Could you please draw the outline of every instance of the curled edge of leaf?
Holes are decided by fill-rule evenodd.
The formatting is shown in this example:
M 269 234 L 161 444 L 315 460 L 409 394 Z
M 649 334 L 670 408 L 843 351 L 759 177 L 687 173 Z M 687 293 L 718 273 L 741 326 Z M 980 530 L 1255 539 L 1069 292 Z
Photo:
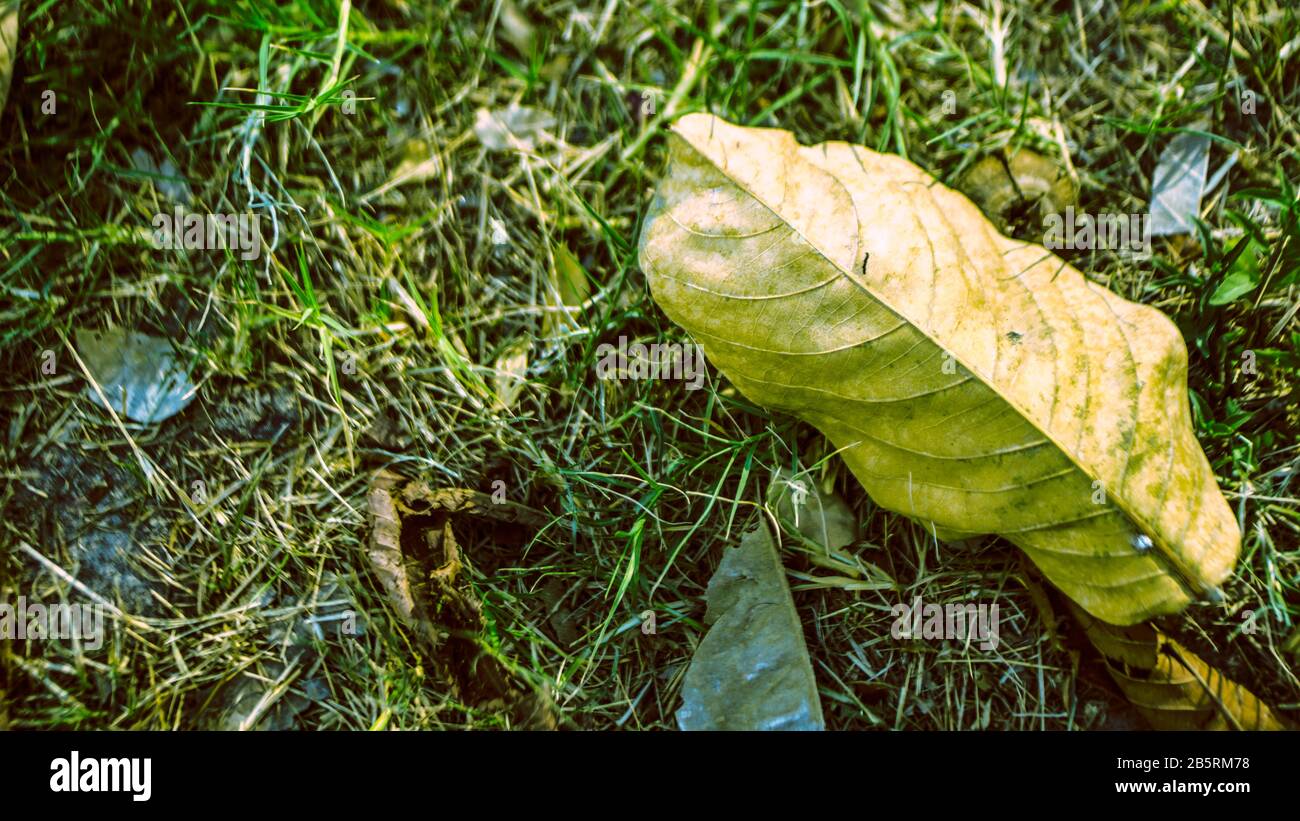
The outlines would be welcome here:
M 1094 647 L 1100 652 L 1109 673 L 1125 696 L 1154 728 L 1160 730 L 1285 730 L 1290 728 L 1269 707 L 1245 687 L 1235 682 L 1150 624 L 1121 627 L 1108 624 L 1092 617 L 1071 601 L 1070 609 Z
M 380 471 L 373 477 L 368 497 L 368 506 L 372 523 L 369 551 L 370 564 L 401 621 L 413 630 L 428 651 L 434 651 L 440 645 L 437 632 L 420 603 L 415 599 L 404 563 L 400 542 L 401 525 L 393 494 L 402 481 L 402 477 L 388 471 Z

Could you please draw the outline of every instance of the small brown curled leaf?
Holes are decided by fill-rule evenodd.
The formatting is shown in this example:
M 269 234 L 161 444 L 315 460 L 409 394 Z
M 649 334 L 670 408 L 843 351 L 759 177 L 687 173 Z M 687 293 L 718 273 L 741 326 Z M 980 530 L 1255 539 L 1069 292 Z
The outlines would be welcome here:
M 548 695 L 518 677 L 504 659 L 485 651 L 480 636 L 485 627 L 481 603 L 464 573 L 469 559 L 462 552 L 453 527 L 457 518 L 480 517 L 502 522 L 539 526 L 548 520 L 541 513 L 525 506 L 505 501 L 498 503 L 489 495 L 466 489 L 436 489 L 421 481 L 406 479 L 383 469 L 372 478 L 368 501 L 372 527 L 369 545 L 370 564 L 403 625 L 413 633 L 432 676 L 458 698 L 485 709 L 499 709 L 509 713 L 520 725 L 537 729 L 554 729 L 558 722 Z
M 1015 151 L 987 156 L 976 163 L 962 178 L 959 187 L 1001 230 L 1006 231 L 1009 225 L 1022 222 L 1028 226 L 1041 226 L 1043 215 L 1062 212 L 1077 201 L 1077 187 L 1064 169 L 1052 160 L 1027 149 Z

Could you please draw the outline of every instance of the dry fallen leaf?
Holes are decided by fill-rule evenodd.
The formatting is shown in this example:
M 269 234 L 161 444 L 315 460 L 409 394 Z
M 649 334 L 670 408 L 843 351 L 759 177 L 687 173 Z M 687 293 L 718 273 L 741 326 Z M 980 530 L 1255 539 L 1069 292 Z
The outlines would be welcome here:
M 799 473 L 781 467 L 774 472 L 767 494 L 768 505 L 794 546 L 802 548 L 811 564 L 834 571 L 838 576 L 795 574 L 796 578 L 806 581 L 806 586 L 835 586 L 847 589 L 888 589 L 896 586 L 894 580 L 882 569 L 861 559 L 856 552 L 844 549 L 858 540 L 858 522 L 848 504 L 837 493 L 825 491 L 808 472 Z
M 744 534 L 738 548 L 728 549 L 708 585 L 705 623 L 711 626 L 693 656 L 683 683 L 683 706 L 675 713 L 681 730 L 822 730 L 824 723 L 816 682 L 799 618 L 786 581 L 781 559 L 765 522 Z
M 138 146 L 131 153 L 132 168 L 147 177 L 159 193 L 175 202 L 185 205 L 192 204 L 194 197 L 189 183 L 176 167 L 170 158 L 164 156 L 161 165 L 150 151 Z
M 1155 729 L 1165 730 L 1282 730 L 1287 728 L 1273 712 L 1253 694 L 1149 624 L 1119 627 L 1100 622 L 1072 604 L 1071 609 L 1084 628 L 1086 634 L 1105 660 L 1109 673 L 1126 696 Z
M 547 112 L 522 106 L 512 105 L 506 108 L 497 110 L 479 109 L 476 113 L 474 132 L 484 146 L 493 151 L 518 150 L 531 151 L 545 131 L 554 127 L 556 123 L 555 118 Z
M 114 411 L 144 424 L 158 423 L 180 412 L 195 399 L 197 390 L 168 340 L 116 327 L 103 330 L 80 329 L 76 332 L 77 348 L 88 369 L 98 384 L 99 391 L 92 385 L 86 388 L 86 396 L 103 407 L 105 400 Z
M 500 19 L 500 30 L 505 39 L 515 47 L 521 57 L 532 58 L 535 46 L 536 34 L 533 26 L 528 19 L 511 0 L 505 0 L 501 6 Z
M 670 139 L 670 165 L 642 230 L 640 260 L 658 304 L 702 344 L 708 357 L 751 401 L 797 415 L 826 434 L 877 504 L 932 525 L 946 539 L 998 533 L 1024 549 L 1046 577 L 1098 618 L 1124 625 L 1181 609 L 1196 596 L 1213 595 L 1232 570 L 1241 545 L 1237 526 L 1192 431 L 1186 383 L 1187 351 L 1175 325 L 1153 308 L 1126 302 L 1037 246 L 1002 237 L 972 203 L 901 158 L 838 142 L 802 148 L 787 131 L 737 127 L 707 114 L 680 118 Z
M 576 319 L 583 304 L 590 295 L 591 288 L 586 271 L 564 242 L 554 245 L 554 265 L 545 295 L 545 313 L 543 319 L 543 335 L 550 338 L 561 331 L 566 331 L 577 327 Z
M 433 676 L 456 697 L 485 709 L 498 708 L 509 712 L 522 726 L 538 729 L 554 729 L 558 719 L 548 696 L 517 677 L 495 654 L 485 652 L 478 637 L 485 628 L 482 607 L 470 583 L 461 577 L 465 561 L 454 532 L 453 521 L 458 516 L 476 516 L 502 522 L 541 526 L 547 519 L 535 510 L 510 502 L 495 503 L 491 496 L 466 489 L 435 489 L 420 481 L 409 481 L 382 469 L 372 479 L 368 500 L 372 526 L 369 548 L 370 562 L 401 622 L 414 633 Z
M 1077 201 L 1077 188 L 1067 173 L 1053 161 L 1026 148 L 1007 155 L 989 155 L 980 160 L 963 176 L 960 188 L 1002 230 L 1022 216 L 1030 219 L 1031 224 L 1040 225 L 1042 215 L 1062 212 Z
M 527 374 L 531 341 L 528 337 L 521 337 L 508 345 L 495 361 L 493 380 L 493 387 L 497 400 L 496 404 L 499 408 L 508 410 L 513 408 L 521 392 L 527 384 Z
M 837 494 L 825 492 L 807 472 L 798 474 L 786 468 L 779 468 L 774 473 L 768 494 L 769 500 L 783 525 L 788 525 L 818 549 L 818 558 L 827 559 L 837 551 L 853 543 L 858 537 L 858 523 L 847 503 Z
M 1194 219 L 1199 216 L 1201 201 L 1205 191 L 1208 158 L 1211 141 L 1205 133 L 1184 132 L 1176 135 L 1162 151 L 1153 174 L 1150 206 L 1150 236 L 1193 233 L 1195 229 Z

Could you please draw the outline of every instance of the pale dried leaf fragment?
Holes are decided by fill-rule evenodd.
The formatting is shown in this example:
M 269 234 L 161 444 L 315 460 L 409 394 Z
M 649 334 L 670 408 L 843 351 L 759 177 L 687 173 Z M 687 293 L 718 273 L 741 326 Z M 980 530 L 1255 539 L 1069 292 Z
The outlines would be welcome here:
M 526 378 L 529 362 L 530 339 L 522 337 L 509 345 L 497 358 L 494 366 L 493 385 L 498 407 L 507 410 L 513 408 L 521 392 L 527 384 Z
M 381 470 L 372 481 L 368 497 L 368 504 L 372 527 L 369 545 L 370 564 L 401 621 L 415 631 L 428 650 L 436 649 L 439 643 L 437 633 L 425 612 L 422 604 L 417 602 L 412 592 L 401 547 L 401 522 L 393 496 L 394 491 L 402 481 L 400 476 Z
M 192 190 L 184 176 L 179 171 L 170 158 L 166 157 L 159 163 L 151 152 L 139 146 L 131 152 L 132 167 L 150 178 L 160 194 L 174 201 L 188 206 L 193 200 Z
M 1153 175 L 1150 209 L 1150 236 L 1192 233 L 1194 229 L 1194 220 L 1199 214 L 1201 201 L 1205 188 L 1210 140 L 1205 134 L 1181 133 L 1174 137 L 1162 152 Z
M 360 202 L 367 202 L 381 196 L 391 190 L 404 185 L 425 182 L 436 178 L 442 171 L 443 165 L 439 155 L 428 142 L 422 139 L 410 139 L 402 147 L 402 159 L 386 181 L 361 197 Z
M 503 522 L 518 523 L 538 528 L 548 523 L 547 517 L 539 511 L 525 505 L 509 501 L 495 501 L 491 495 L 472 490 L 459 488 L 434 488 L 421 480 L 412 480 L 405 483 L 401 491 L 400 498 L 406 509 L 422 513 L 439 512 L 468 514 Z
M 521 57 L 532 57 L 536 39 L 535 30 L 527 18 L 511 0 L 504 0 L 501 6 L 499 24 L 503 37 L 515 47 Z
M 785 467 L 776 470 L 769 491 L 769 499 L 783 523 L 790 522 L 802 536 L 818 545 L 828 554 L 857 541 L 857 521 L 847 503 L 837 494 L 824 492 L 808 473 L 797 474 Z
M 549 338 L 564 330 L 576 329 L 581 307 L 589 296 L 591 288 L 586 271 L 564 242 L 554 245 L 554 265 L 545 297 L 545 312 L 543 320 L 543 334 Z
M 476 113 L 474 132 L 484 146 L 490 150 L 497 151 L 516 149 L 531 151 L 545 131 L 554 127 L 556 123 L 555 119 L 550 113 L 526 107 L 512 105 L 506 108 L 494 111 L 479 109 Z
M 1193 434 L 1186 384 L 1187 350 L 1174 324 L 1153 308 L 1126 302 L 1038 246 L 1002 237 L 971 202 L 903 159 L 840 142 L 801 147 L 787 131 L 738 127 L 703 113 L 678 120 L 669 144 L 669 169 L 658 190 L 640 237 L 640 262 L 658 304 L 703 346 L 707 356 L 751 401 L 796 415 L 823 431 L 876 502 L 957 538 L 995 532 L 1022 547 L 1047 578 L 1100 619 L 1124 625 L 1180 610 L 1196 596 L 1213 596 L 1232 570 L 1241 545 L 1237 525 Z
M 862 561 L 857 555 L 844 549 L 858 540 L 858 522 L 853 512 L 844 499 L 834 492 L 826 492 L 809 473 L 797 473 L 785 468 L 779 468 L 774 473 L 768 492 L 768 501 L 783 529 L 801 544 L 812 564 L 843 574 L 847 577 L 823 576 L 809 577 L 810 582 L 863 589 L 875 587 L 882 583 L 889 587 L 894 586 L 893 580 L 880 568 Z M 858 580 L 869 578 L 872 583 L 864 586 Z

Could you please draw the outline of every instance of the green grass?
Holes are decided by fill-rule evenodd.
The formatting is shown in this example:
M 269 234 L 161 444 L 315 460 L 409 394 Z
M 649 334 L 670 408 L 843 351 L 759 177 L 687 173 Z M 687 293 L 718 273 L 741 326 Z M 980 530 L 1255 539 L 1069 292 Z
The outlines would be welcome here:
M 816 430 L 753 406 L 712 369 L 702 391 L 671 381 L 599 381 L 595 353 L 601 342 L 683 340 L 651 300 L 635 254 L 672 116 L 703 109 L 745 124 L 791 129 L 804 143 L 841 139 L 904 155 L 954 187 L 981 156 L 1027 147 L 1073 170 L 1083 211 L 1143 212 L 1155 163 L 1170 134 L 1204 127 L 1216 137 L 1210 171 L 1238 151 L 1228 182 L 1206 198 L 1202 230 L 1135 262 L 1104 252 L 1064 252 L 1089 278 L 1171 315 L 1188 341 L 1197 433 L 1244 528 L 1243 555 L 1223 605 L 1198 604 L 1165 627 L 1270 701 L 1297 714 L 1300 409 L 1300 334 L 1296 10 L 1280 2 L 1206 12 L 1199 3 L 1040 7 L 1016 0 L 993 5 L 938 4 L 932 17 L 901 2 L 626 4 L 491 4 L 67 2 L 25 5 L 17 71 L 0 123 L 0 331 L 3 349 L 0 597 L 83 601 L 76 588 L 17 546 L 26 544 L 112 601 L 127 601 L 113 579 L 148 583 L 138 625 L 114 618 L 104 650 L 86 654 L 54 641 L 0 646 L 0 720 L 17 727 L 188 728 L 226 726 L 381 729 L 513 726 L 505 710 L 468 703 L 441 687 L 368 568 L 367 482 L 383 466 L 441 487 L 506 488 L 508 498 L 548 513 L 552 524 L 508 541 L 469 524 L 456 531 L 486 619 L 481 644 L 551 696 L 569 727 L 672 728 L 685 668 L 704 631 L 704 588 L 722 553 L 760 506 L 774 467 L 806 468 L 849 500 L 864 526 L 853 555 L 898 581 L 900 590 L 849 590 L 791 549 L 786 555 L 830 727 L 1087 729 L 1136 721 L 1059 604 L 1049 614 L 1037 575 L 1006 542 L 946 545 L 868 500 Z M 171 338 L 197 362 L 200 400 L 160 427 L 118 426 L 83 397 L 81 377 L 60 339 L 113 323 Z M 258 213 L 275 248 L 248 262 L 233 254 L 153 251 L 140 229 L 175 204 L 130 159 L 137 147 L 172 160 L 195 194 L 191 210 Z M 890 605 L 919 594 L 936 601 L 970 595 L 1002 604 L 1004 645 L 993 652 L 891 639 Z M 529 151 L 488 150 L 474 133 L 479 110 L 502 111 L 517 103 L 555 118 Z M 82 543 L 101 527 L 133 533 L 119 569 L 97 573 Z M 569 322 L 555 258 L 567 246 L 589 280 Z M 505 353 L 527 348 L 526 386 L 509 407 L 497 395 Z M 365 631 L 354 637 L 310 626 L 345 607 L 359 612 Z M 434 160 L 418 178 L 367 198 L 413 156 Z M 145 491 L 135 446 L 175 491 Z M 654 94 L 655 113 L 643 119 L 628 104 L 630 92 Z M 1022 218 L 1009 231 L 1041 240 L 1041 225 Z M 1242 114 L 1239 91 L 1257 94 L 1257 114 Z M 641 612 L 657 613 L 657 634 L 641 633 Z M 55 351 L 58 373 L 40 372 L 42 351 Z M 55 91 L 57 113 L 41 113 L 44 90 Z M 197 481 L 207 502 L 183 498 Z M 1253 351 L 1258 373 L 1239 367 Z

